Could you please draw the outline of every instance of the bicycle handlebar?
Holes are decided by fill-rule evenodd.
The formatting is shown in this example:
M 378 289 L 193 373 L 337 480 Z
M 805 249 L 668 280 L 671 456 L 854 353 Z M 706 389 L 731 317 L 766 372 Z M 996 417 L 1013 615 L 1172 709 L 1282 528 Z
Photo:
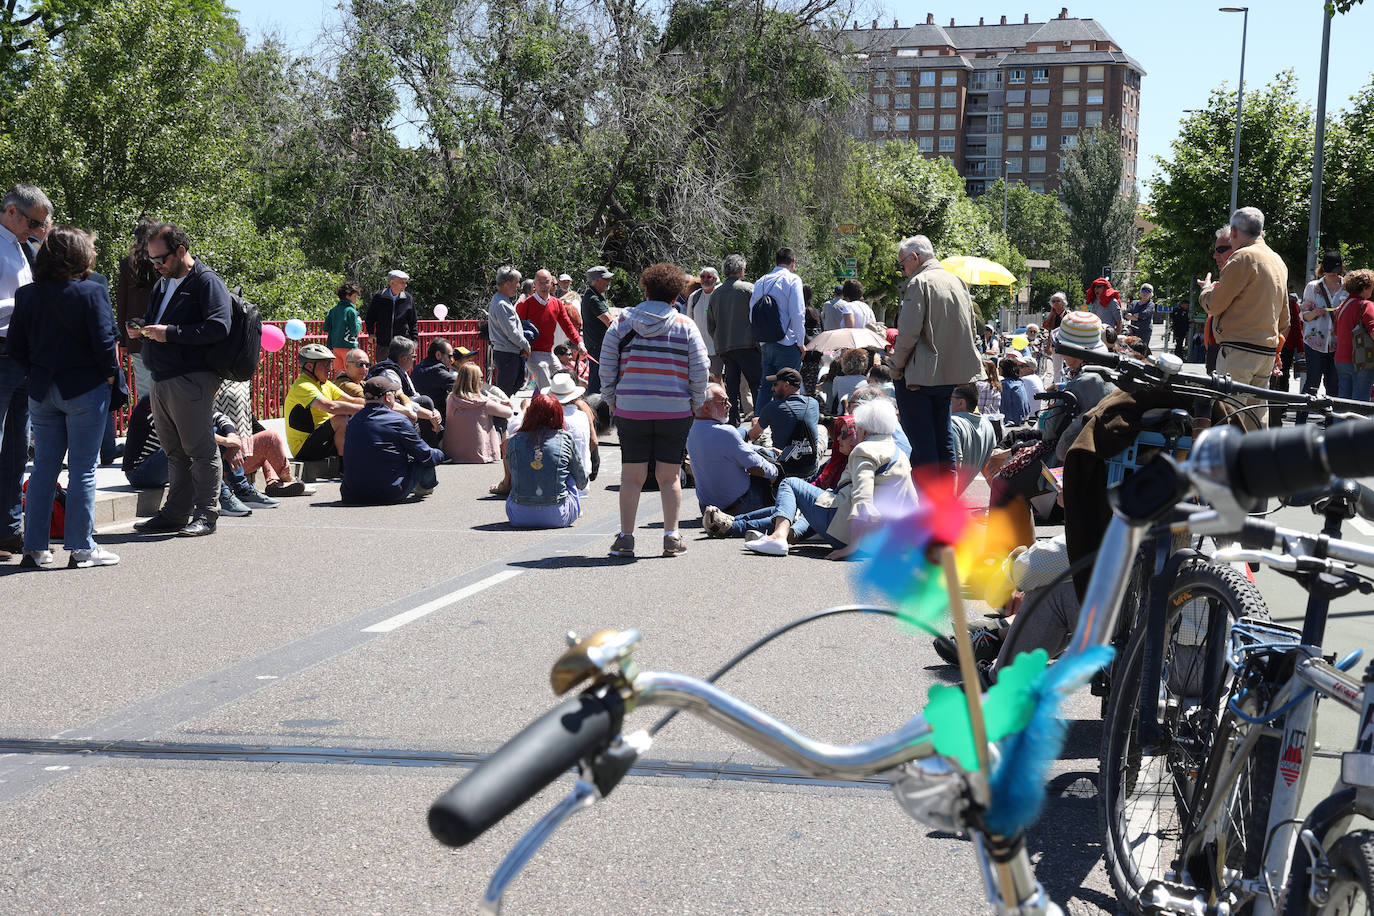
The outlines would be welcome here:
M 625 706 L 617 693 L 608 690 L 602 695 L 587 693 L 567 701 L 531 723 L 432 804 L 427 818 L 432 835 L 446 845 L 457 847 L 468 844 L 562 775 L 579 761 L 609 746 L 619 731 Z
M 1256 498 L 1276 497 L 1328 485 L 1332 476 L 1355 478 L 1374 475 L 1374 420 L 1359 420 L 1334 425 L 1325 429 L 1307 425 L 1285 428 L 1261 430 L 1238 436 L 1234 451 L 1226 458 L 1235 490 Z

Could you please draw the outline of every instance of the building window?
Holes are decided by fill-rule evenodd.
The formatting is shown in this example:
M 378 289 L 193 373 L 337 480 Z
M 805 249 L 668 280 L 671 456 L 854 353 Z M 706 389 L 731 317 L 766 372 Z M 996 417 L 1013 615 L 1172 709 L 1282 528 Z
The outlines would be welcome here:
M 1067 107 L 1070 106 L 1075 106 L 1079 104 L 1080 90 L 1076 89 L 1065 89 L 1062 93 L 1062 104 Z
M 928 153 L 933 152 L 933 138 L 926 136 L 922 136 L 917 138 L 918 150 L 924 153 Z
M 1012 157 L 1005 161 L 1007 173 L 1019 173 L 1022 169 L 1022 161 L 1021 157 Z
M 1102 126 L 1102 111 L 1090 111 L 1085 113 L 1084 126 L 1088 128 L 1097 128 Z
M 1032 83 L 1049 83 L 1049 68 L 1045 67 L 1032 68 Z
M 872 128 L 874 132 L 885 132 L 888 128 L 888 122 L 887 117 L 875 115 L 872 120 Z
M 1007 118 L 1006 125 L 1008 129 L 1018 129 L 1024 127 L 1024 114 L 1019 112 L 1014 113 L 1008 113 Z
M 874 94 L 873 101 L 874 107 L 879 108 L 885 108 L 889 107 L 889 96 L 885 93 Z
M 1025 83 L 1025 70 L 1021 68 L 1013 68 L 1008 71 L 1008 83 Z
M 1078 142 L 1078 136 L 1074 134 L 1072 135 L 1062 135 L 1060 139 L 1060 146 L 1061 150 L 1069 150 L 1076 149 Z
M 942 152 L 952 152 L 955 147 L 955 138 L 952 136 L 941 136 L 939 139 L 939 150 Z
M 1031 128 L 1044 128 L 1048 126 L 1048 112 L 1032 112 L 1030 120 L 1030 124 Z
M 1100 89 L 1089 89 L 1086 94 L 1086 105 L 1099 105 L 1103 104 L 1103 91 Z
M 1030 149 L 1035 150 L 1043 150 L 1047 148 L 1047 139 L 1046 135 L 1032 135 L 1030 138 Z
M 934 108 L 934 93 L 930 92 L 922 92 L 918 94 L 918 104 L 920 108 Z
M 1002 152 L 1002 146 L 1000 137 L 989 137 L 987 140 L 987 154 L 990 156 L 1000 156 Z
M 1104 66 L 1099 65 L 1097 66 L 1089 66 L 1087 69 L 1087 80 L 1090 82 L 1100 82 L 1104 81 L 1105 75 L 1105 70 Z
M 1045 185 L 1043 181 L 1036 180 L 1028 182 L 1027 185 L 1028 189 L 1034 193 L 1044 194 L 1045 190 Z
M 1043 173 L 1045 170 L 1046 159 L 1041 155 L 1036 157 L 1029 157 L 1028 167 L 1028 171 L 1034 173 Z
M 1071 47 L 1071 51 L 1076 53 L 1079 52 L 1086 52 L 1091 51 L 1091 47 L 1087 44 L 1073 44 Z
M 895 119 L 895 126 L 897 131 L 904 133 L 909 131 L 910 127 L 910 119 L 908 115 L 897 115 Z
M 941 94 L 941 107 L 957 107 L 957 91 L 943 91 Z
M 1002 124 L 1002 114 L 999 112 L 989 114 L 987 123 L 989 131 L 1000 131 Z
M 957 71 L 942 71 L 941 76 L 941 85 L 946 86 L 956 86 L 958 83 L 958 78 Z
M 952 114 L 942 114 L 940 117 L 940 130 L 952 131 L 956 129 L 956 116 Z
M 873 76 L 873 85 L 880 88 L 887 86 L 887 72 L 875 72 Z
M 922 71 L 919 75 L 919 85 L 923 87 L 935 85 L 935 75 L 934 71 Z
M 1079 119 L 1077 112 L 1067 111 L 1061 113 L 1061 127 L 1068 128 L 1077 128 Z
M 1023 135 L 1009 135 L 1007 138 L 1007 149 L 1012 151 L 1021 150 L 1023 147 Z
M 1025 101 L 1025 90 L 1009 90 L 1006 94 L 1006 104 L 1009 106 L 1016 106 L 1023 105 Z
M 1080 79 L 1080 68 L 1076 66 L 1062 68 L 1062 82 L 1078 82 Z
M 906 87 L 910 86 L 911 74 L 907 71 L 898 71 L 895 76 L 895 85 L 899 87 Z
M 894 107 L 904 109 L 910 107 L 910 94 L 905 92 L 895 94 L 895 103 Z
M 928 131 L 934 129 L 934 115 L 918 115 L 918 130 Z
M 1032 90 L 1030 94 L 1031 105 L 1048 105 L 1050 98 L 1050 90 L 1046 89 Z

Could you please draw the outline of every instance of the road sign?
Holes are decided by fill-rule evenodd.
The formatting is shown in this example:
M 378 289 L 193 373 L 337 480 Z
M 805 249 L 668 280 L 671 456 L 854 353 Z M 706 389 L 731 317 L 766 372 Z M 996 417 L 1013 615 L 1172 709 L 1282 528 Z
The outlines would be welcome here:
M 847 223 L 838 225 L 838 230 L 839 234 L 849 236 L 855 235 L 857 232 L 857 225 L 852 223 Z
M 847 257 L 842 259 L 842 266 L 837 269 L 836 276 L 841 279 L 858 279 L 857 261 L 857 257 Z

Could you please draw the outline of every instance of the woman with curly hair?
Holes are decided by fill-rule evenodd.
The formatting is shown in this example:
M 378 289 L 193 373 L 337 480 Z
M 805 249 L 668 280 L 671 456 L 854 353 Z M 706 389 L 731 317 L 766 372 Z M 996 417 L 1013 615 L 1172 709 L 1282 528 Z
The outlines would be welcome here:
M 639 280 L 646 300 L 624 312 L 607 332 L 600 356 L 603 402 L 609 404 L 616 421 L 622 455 L 622 476 L 619 494 L 620 529 L 609 552 L 612 556 L 633 557 L 635 520 L 640 493 L 647 479 L 649 462 L 653 460 L 664 512 L 663 556 L 673 556 L 686 552 L 685 542 L 677 530 L 681 503 L 680 468 L 693 417 L 705 402 L 709 363 L 703 339 L 695 323 L 672 306 L 683 289 L 684 273 L 675 264 L 657 263 L 644 270 Z

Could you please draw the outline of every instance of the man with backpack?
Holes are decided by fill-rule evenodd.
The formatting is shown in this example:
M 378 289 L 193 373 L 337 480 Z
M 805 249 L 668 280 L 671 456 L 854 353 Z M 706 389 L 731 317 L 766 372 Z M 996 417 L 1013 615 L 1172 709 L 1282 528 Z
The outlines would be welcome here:
M 799 371 L 790 367 L 784 367 L 766 378 L 771 384 L 771 399 L 758 412 L 748 435 L 750 441 L 756 441 L 766 428 L 770 431 L 773 447 L 779 451 L 778 460 L 781 477 L 809 478 L 817 470 L 819 406 L 817 400 L 802 393 L 803 380 Z
M 190 239 L 185 231 L 171 223 L 158 226 L 148 243 L 147 254 L 161 278 L 152 292 L 147 314 L 140 324 L 130 319 L 129 336 L 143 338 L 142 357 L 153 378 L 151 405 L 158 438 L 167 454 L 169 483 L 166 501 L 156 515 L 134 526 L 142 533 L 173 533 L 190 538 L 215 532 L 219 507 L 221 461 L 211 422 L 214 399 L 222 378 L 212 367 L 215 346 L 229 337 L 232 317 L 229 291 L 220 277 L 189 253 Z
M 794 251 L 787 246 L 777 250 L 774 270 L 755 281 L 750 303 L 750 319 L 754 334 L 760 344 L 762 376 L 772 376 L 785 366 L 800 371 L 805 350 L 805 308 L 802 279 L 794 272 L 796 260 Z M 756 411 L 761 411 L 771 398 L 771 391 L 766 387 L 758 392 Z

